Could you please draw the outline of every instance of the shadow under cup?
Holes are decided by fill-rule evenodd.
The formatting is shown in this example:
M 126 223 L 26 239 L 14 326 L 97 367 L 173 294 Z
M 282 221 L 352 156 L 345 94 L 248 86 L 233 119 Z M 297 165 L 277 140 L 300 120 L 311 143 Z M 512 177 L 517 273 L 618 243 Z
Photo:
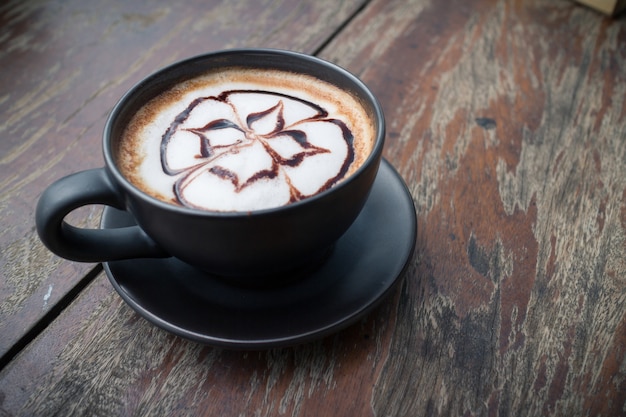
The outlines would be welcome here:
M 37 224 L 42 241 L 57 255 L 76 261 L 103 262 L 127 259 L 173 256 L 198 268 L 241 284 L 263 285 L 275 282 L 297 270 L 322 262 L 334 243 L 343 235 L 358 216 L 366 201 L 377 173 L 381 158 L 385 133 L 384 119 L 380 105 L 366 86 L 352 74 L 332 64 L 314 57 L 287 51 L 263 49 L 243 49 L 217 52 L 191 58 L 158 71 L 133 87 L 115 106 L 106 124 L 103 138 L 104 168 L 73 174 L 73 183 L 67 183 L 67 177 L 52 185 L 42 196 L 38 205 Z M 229 67 L 253 68 L 258 70 L 275 69 L 311 75 L 349 92 L 359 100 L 372 120 L 375 136 L 371 153 L 354 173 L 337 185 L 314 196 L 281 207 L 248 212 L 214 212 L 178 206 L 161 201 L 142 192 L 125 178 L 117 168 L 116 153 L 123 132 L 133 115 L 148 101 L 182 81 L 216 69 Z M 72 210 L 85 204 L 105 204 L 131 213 L 138 226 L 104 230 L 88 230 L 71 227 L 61 219 Z M 66 190 L 78 186 L 81 191 Z

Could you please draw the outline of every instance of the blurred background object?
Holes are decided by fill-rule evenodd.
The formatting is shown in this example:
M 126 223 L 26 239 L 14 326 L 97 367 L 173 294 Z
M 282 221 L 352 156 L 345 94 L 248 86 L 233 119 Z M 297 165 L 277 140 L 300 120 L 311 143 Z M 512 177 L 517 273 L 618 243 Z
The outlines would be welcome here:
M 576 0 L 580 3 L 590 7 L 601 12 L 611 16 L 615 16 L 626 8 L 626 0 Z

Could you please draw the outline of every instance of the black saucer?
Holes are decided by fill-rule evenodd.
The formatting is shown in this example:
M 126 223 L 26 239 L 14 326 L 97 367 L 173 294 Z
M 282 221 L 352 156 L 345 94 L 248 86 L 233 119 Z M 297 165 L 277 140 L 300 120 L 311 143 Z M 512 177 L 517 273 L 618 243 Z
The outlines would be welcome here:
M 246 288 L 229 284 L 174 258 L 158 259 L 140 259 L 105 263 L 104 268 L 113 286 L 127 303 L 142 316 L 159 327 L 185 338 L 210 345 L 241 349 L 257 349 L 293 345 L 316 339 L 337 331 L 357 321 L 387 295 L 402 275 L 413 253 L 416 234 L 416 215 L 412 199 L 402 179 L 388 162 L 383 160 L 371 194 L 362 212 L 348 231 L 339 240 L 324 262 L 315 269 L 308 272 L 300 279 L 284 286 L 267 289 Z M 134 224 L 132 217 L 125 212 L 106 207 L 102 217 L 101 228 L 115 228 Z

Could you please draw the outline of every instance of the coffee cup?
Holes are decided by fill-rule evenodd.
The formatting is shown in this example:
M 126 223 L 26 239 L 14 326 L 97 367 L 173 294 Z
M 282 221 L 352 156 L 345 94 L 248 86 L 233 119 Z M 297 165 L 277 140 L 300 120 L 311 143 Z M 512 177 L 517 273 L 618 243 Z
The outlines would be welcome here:
M 173 257 L 215 275 L 243 282 L 263 283 L 266 278 L 302 268 L 322 259 L 358 216 L 373 185 L 381 159 L 385 133 L 383 113 L 374 95 L 358 78 L 338 66 L 315 57 L 289 51 L 266 49 L 238 49 L 209 53 L 181 61 L 150 75 L 127 92 L 115 106 L 105 124 L 102 143 L 105 167 L 74 173 L 51 184 L 40 197 L 36 212 L 37 231 L 43 243 L 58 256 L 78 262 L 107 262 L 140 258 Z M 65 217 L 80 206 L 100 204 L 128 212 L 136 222 L 134 226 L 111 229 L 84 229 L 67 224 Z

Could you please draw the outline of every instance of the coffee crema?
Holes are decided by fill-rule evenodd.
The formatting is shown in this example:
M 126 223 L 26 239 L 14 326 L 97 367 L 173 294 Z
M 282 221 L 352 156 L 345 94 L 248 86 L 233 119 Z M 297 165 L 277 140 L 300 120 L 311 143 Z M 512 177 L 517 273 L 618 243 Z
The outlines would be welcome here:
M 317 194 L 332 187 L 353 173 L 366 159 L 373 147 L 375 128 L 365 109 L 355 97 L 340 88 L 310 76 L 276 70 L 230 68 L 220 69 L 180 83 L 151 100 L 134 115 L 123 134 L 116 155 L 118 166 L 125 177 L 144 192 L 169 203 L 212 211 L 252 211 L 282 206 Z

